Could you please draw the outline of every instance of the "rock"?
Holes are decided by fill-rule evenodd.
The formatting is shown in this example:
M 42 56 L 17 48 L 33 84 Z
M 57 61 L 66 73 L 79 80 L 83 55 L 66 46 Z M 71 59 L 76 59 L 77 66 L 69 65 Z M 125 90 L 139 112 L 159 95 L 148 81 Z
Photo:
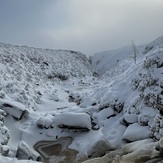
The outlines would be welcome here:
M 110 148 L 110 144 L 106 138 L 101 134 L 100 136 L 98 135 L 97 137 L 96 135 L 94 139 L 93 137 L 93 140 L 89 143 L 87 151 L 87 154 L 89 158 L 99 157 L 105 155 L 107 151 L 109 151 L 111 147 Z
M 99 112 L 98 113 L 96 117 L 97 117 L 97 119 L 101 120 L 101 119 L 105 120 L 103 119 L 109 119 L 110 117 L 114 117 L 116 115 L 114 110 L 111 108 L 106 108 L 104 109 Z
M 53 122 L 53 120 L 54 118 L 52 114 L 48 114 L 43 117 L 40 117 L 37 122 L 37 126 L 40 128 L 46 128 L 46 129 L 50 128 Z
M 124 114 L 120 120 L 120 122 L 122 125 L 129 126 L 131 124 L 139 122 L 138 121 L 138 116 L 135 114 L 131 114 L 125 113 L 127 114 Z
M 91 123 L 91 119 L 89 115 L 85 113 L 62 113 L 60 114 L 55 116 L 54 119 L 54 120 L 53 124 L 56 125 L 61 128 L 64 128 L 77 131 L 87 131 L 91 130 L 92 125 Z
M 99 158 L 95 158 L 88 160 L 87 160 L 81 163 L 111 163 L 107 161 L 109 160 L 108 159 L 104 157 L 97 157 Z
M 150 138 L 151 134 L 151 132 L 148 126 L 141 126 L 137 123 L 133 123 L 135 124 L 130 124 L 132 125 L 128 126 L 122 137 L 123 139 L 124 140 L 128 142 L 131 142 L 144 139 L 149 138 Z
M 0 145 L 0 149 L 1 153 L 3 156 L 7 156 L 9 152 L 9 146 L 5 145 Z
M 128 124 L 132 124 L 138 122 L 138 116 L 135 114 L 124 114 L 123 116 L 123 120 L 126 124 L 130 125 Z
M 142 114 L 138 116 L 138 124 L 142 126 L 147 126 L 150 120 L 150 116 L 148 115 L 144 115 Z
M 21 120 L 27 111 L 24 106 L 24 105 L 21 104 L 17 102 L 13 102 L 13 103 L 9 101 L 5 100 L 1 100 L 0 103 L 1 109 L 3 110 L 8 114 L 14 117 L 15 119 L 20 120 Z
M 125 153 L 121 150 L 123 149 L 119 149 L 119 150 L 112 151 L 106 154 L 102 157 L 93 158 L 85 161 L 81 163 L 119 163 L 120 157 L 120 156 L 124 154 Z
M 34 160 L 41 161 L 41 157 L 38 155 L 34 155 L 36 154 L 32 153 L 32 151 L 28 145 L 29 144 L 27 144 L 23 141 L 21 141 L 18 145 L 17 154 L 16 152 L 16 157 L 21 160 L 25 159 L 26 160 Z
M 8 142 L 10 137 L 10 132 L 6 126 L 4 126 L 3 122 L 0 121 L 0 144 L 5 145 L 7 145 Z
M 78 104 L 76 105 L 79 105 L 81 101 L 81 97 L 79 93 L 70 93 L 69 96 L 69 102 L 74 102 Z
M 91 97 L 85 97 L 81 100 L 80 107 L 85 108 L 89 106 L 93 106 L 97 104 L 95 103 L 97 103 L 95 98 Z
M 23 141 L 21 141 L 18 145 L 17 154 L 16 152 L 16 157 L 19 159 L 28 159 L 26 160 L 32 159 L 31 153 L 28 145 Z

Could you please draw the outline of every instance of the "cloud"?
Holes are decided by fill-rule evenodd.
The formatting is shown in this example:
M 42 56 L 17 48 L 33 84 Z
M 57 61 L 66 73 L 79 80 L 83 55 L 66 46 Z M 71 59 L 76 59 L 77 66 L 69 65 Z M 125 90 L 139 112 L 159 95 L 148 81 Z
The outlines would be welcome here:
M 162 19 L 163 11 L 162 9 L 163 5 L 163 0 L 120 0 L 122 1 L 116 0 L 46 0 L 48 1 L 40 0 L 24 0 L 20 3 L 21 0 L 15 0 L 12 7 L 12 5 L 3 9 L 10 9 L 9 13 L 5 16 L 5 11 L 0 11 L 4 15 L 3 21 L 5 25 L 0 27 L 0 33 L 6 33 L 7 37 L 3 34 L 3 38 L 9 41 L 12 40 L 13 42 L 27 44 L 32 46 L 67 49 L 72 49 L 81 51 L 88 54 L 92 54 L 99 51 L 107 50 L 130 44 L 131 40 L 135 40 L 136 43 L 139 44 L 150 41 L 156 37 L 162 34 L 163 23 Z M 6 7 L 9 2 L 9 0 L 6 0 Z
M 137 43 L 143 43 L 160 35 L 160 31 L 162 31 L 163 24 L 161 20 L 162 20 L 163 11 L 162 10 L 162 4 L 163 4 L 161 0 L 152 1 L 148 0 L 144 0 L 140 1 L 136 0 L 131 1 L 129 0 L 124 0 L 120 1 L 116 0 L 112 1 L 104 0 L 81 0 L 83 1 L 75 0 L 70 0 L 66 3 L 62 3 L 66 1 L 61 1 L 60 8 L 64 8 L 64 15 L 62 15 L 61 22 L 67 21 L 65 25 L 59 27 L 61 28 L 52 28 L 56 25 L 54 20 L 54 26 L 43 31 L 44 35 L 48 37 L 53 42 L 62 48 L 62 44 L 66 48 L 74 48 L 81 50 L 85 50 L 85 52 L 92 53 L 96 51 L 105 50 L 128 44 L 130 44 L 130 41 L 134 39 Z

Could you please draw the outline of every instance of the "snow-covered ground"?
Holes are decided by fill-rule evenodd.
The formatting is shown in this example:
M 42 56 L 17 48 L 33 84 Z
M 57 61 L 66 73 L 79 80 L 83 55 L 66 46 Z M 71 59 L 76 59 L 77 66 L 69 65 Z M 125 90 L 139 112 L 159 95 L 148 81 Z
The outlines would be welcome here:
M 107 151 L 121 149 L 121 152 L 116 154 L 118 158 L 112 158 L 112 161 L 124 162 L 134 156 L 133 158 L 140 154 L 140 143 L 141 145 L 141 150 L 144 146 L 144 151 L 151 148 L 147 153 L 147 160 L 157 157 L 163 157 L 161 153 L 162 147 L 158 142 L 163 136 L 163 125 L 162 121 L 163 117 L 163 36 L 148 44 L 143 48 L 138 48 L 136 65 L 132 56 L 132 51 L 128 47 L 109 52 L 101 55 L 97 54 L 92 57 L 93 68 L 99 74 L 99 78 L 93 76 L 93 70 L 89 61 L 84 54 L 79 52 L 60 50 L 39 49 L 26 47 L 22 47 L 5 44 L 0 44 L 0 125 L 1 123 L 0 132 L 0 150 L 1 154 L 0 159 L 1 162 L 24 162 L 41 161 L 40 153 L 34 149 L 36 143 L 43 140 L 48 141 L 56 141 L 60 138 L 72 138 L 72 142 L 68 148 L 78 151 L 77 158 L 78 160 L 104 156 Z M 108 161 L 107 154 L 104 160 Z M 160 152 L 154 151 L 156 147 Z M 143 146 L 141 141 L 145 142 Z M 131 153 L 131 155 L 126 154 Z

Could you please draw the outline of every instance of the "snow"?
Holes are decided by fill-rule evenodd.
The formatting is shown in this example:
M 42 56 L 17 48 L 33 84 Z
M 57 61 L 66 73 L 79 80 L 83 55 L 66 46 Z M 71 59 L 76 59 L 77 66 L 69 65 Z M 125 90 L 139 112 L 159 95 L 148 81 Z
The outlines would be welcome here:
M 132 124 L 128 127 L 127 128 L 123 135 L 122 139 L 123 137 L 123 141 L 124 140 L 131 142 L 144 139 L 149 138 L 151 136 L 151 132 L 149 128 L 150 127 L 145 126 L 141 126 L 137 124 L 139 123 L 136 123 Z
M 1 151 L 0 162 L 18 162 L 23 163 L 36 161 L 40 155 L 34 148 L 36 143 L 43 140 L 50 141 L 56 141 L 60 138 L 72 138 L 72 141 L 68 148 L 78 151 L 77 157 L 80 158 L 96 157 L 105 154 L 107 150 L 114 150 L 118 149 L 127 150 L 129 154 L 124 153 L 118 158 L 123 162 L 130 160 L 132 155 L 134 160 L 141 152 L 141 146 L 147 153 L 147 147 L 153 147 L 160 139 L 160 145 L 162 149 L 163 125 L 163 94 L 163 36 L 162 36 L 143 47 L 138 47 L 137 62 L 134 63 L 132 51 L 129 46 L 107 52 L 98 53 L 91 57 L 93 65 L 92 69 L 90 62 L 85 55 L 79 52 L 64 50 L 57 50 L 30 48 L 25 46 L 22 47 L 0 43 L 0 135 Z M 20 148 L 24 153 L 24 157 L 29 156 L 33 160 L 17 160 L 18 156 L 17 153 Z M 99 74 L 99 78 L 93 76 L 93 70 Z M 156 142 L 144 140 L 150 138 L 154 139 Z M 151 150 L 150 154 L 160 153 Z M 108 162 L 106 156 L 104 161 Z

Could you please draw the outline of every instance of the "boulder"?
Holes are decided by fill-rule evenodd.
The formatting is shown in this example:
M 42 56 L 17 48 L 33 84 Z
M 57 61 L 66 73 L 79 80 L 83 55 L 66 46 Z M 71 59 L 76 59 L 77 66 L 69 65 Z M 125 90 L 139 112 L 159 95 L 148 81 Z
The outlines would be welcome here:
M 53 124 L 56 125 L 61 128 L 64 128 L 77 131 L 87 131 L 91 130 L 92 125 L 91 123 L 91 119 L 89 115 L 85 113 L 72 113 L 68 112 L 70 113 L 62 113 L 58 115 L 57 114 L 54 118 L 54 120 Z
M 0 145 L 0 151 L 2 155 L 3 156 L 7 156 L 9 152 L 10 148 L 9 150 L 9 146 L 5 145 Z
M 125 126 L 129 126 L 131 124 L 138 122 L 138 116 L 135 114 L 124 114 L 122 118 L 121 123 L 125 125 Z
M 29 146 L 28 144 L 23 141 L 21 141 L 18 145 L 17 154 L 16 152 L 16 157 L 21 160 L 25 160 L 23 159 L 28 160 L 34 160 L 41 161 L 42 160 L 40 156 L 33 153 L 32 152 L 32 151 Z
M 110 148 L 110 143 L 108 141 L 104 136 L 105 135 L 100 134 L 100 135 L 95 136 L 90 142 L 88 146 L 87 152 L 87 156 L 90 158 L 99 157 L 105 155 L 107 151 L 109 151 L 111 147 Z
M 3 110 L 8 114 L 14 117 L 15 119 L 20 120 L 21 120 L 27 111 L 24 106 L 25 105 L 23 105 L 20 103 L 13 101 L 15 102 L 6 100 L 1 100 L 0 102 L 0 106 L 2 110 Z
M 80 107 L 85 108 L 91 106 L 93 106 L 97 104 L 96 99 L 92 97 L 85 97 L 81 100 Z
M 104 109 L 99 112 L 98 113 L 96 117 L 98 117 L 96 118 L 100 120 L 103 119 L 101 120 L 108 119 L 111 117 L 114 117 L 116 115 L 114 110 L 111 108 L 106 108 Z
M 151 132 L 148 126 L 141 126 L 137 123 L 133 123 L 135 124 L 130 124 L 132 125 L 128 126 L 122 137 L 123 139 L 124 140 L 128 142 L 131 142 L 139 140 L 146 139 L 151 137 Z

